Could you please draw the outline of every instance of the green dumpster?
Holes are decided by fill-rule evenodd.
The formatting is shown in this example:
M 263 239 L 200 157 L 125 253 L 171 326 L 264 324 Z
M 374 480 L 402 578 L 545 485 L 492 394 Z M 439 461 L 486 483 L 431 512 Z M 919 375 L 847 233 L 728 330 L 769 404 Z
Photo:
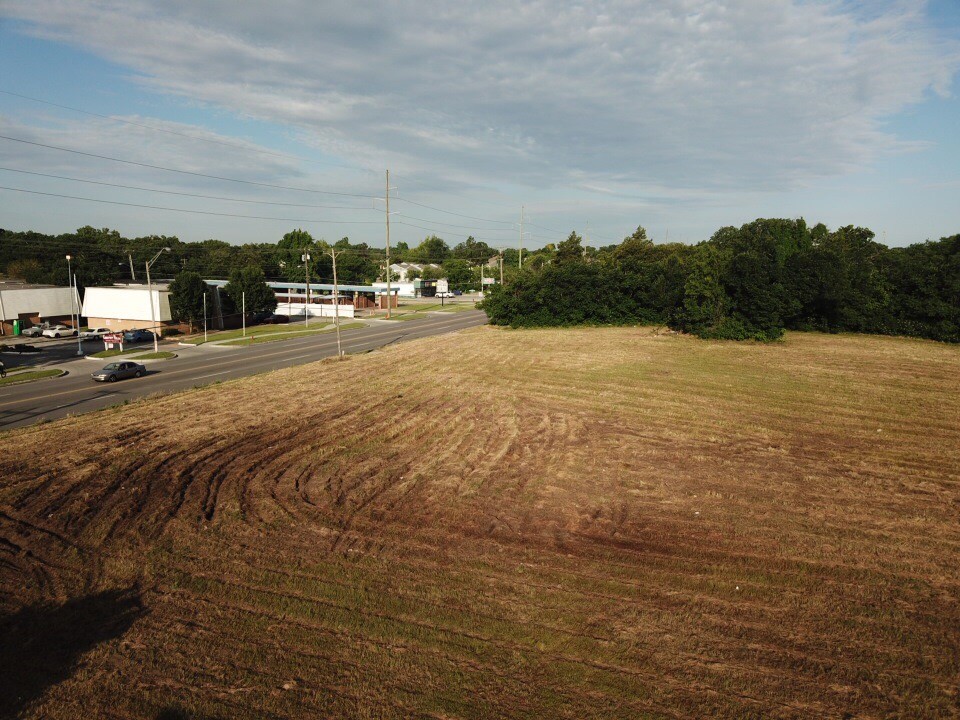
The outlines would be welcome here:
M 20 320 L 13 320 L 13 335 L 17 336 L 21 335 L 21 331 Z

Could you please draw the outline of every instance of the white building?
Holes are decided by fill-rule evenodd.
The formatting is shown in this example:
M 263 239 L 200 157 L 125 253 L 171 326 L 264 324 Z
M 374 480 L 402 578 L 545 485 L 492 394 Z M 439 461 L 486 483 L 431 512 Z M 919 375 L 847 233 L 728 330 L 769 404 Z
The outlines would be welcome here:
M 142 328 L 150 329 L 155 325 L 167 325 L 173 323 L 169 302 L 169 291 L 166 286 L 154 285 L 152 291 L 146 286 L 131 285 L 123 287 L 91 287 L 86 289 L 82 314 L 87 318 L 89 327 L 106 327 L 112 330 L 124 330 Z M 151 299 L 153 308 L 151 313 Z
M 399 297 L 412 298 L 416 297 L 415 287 L 413 282 L 395 281 L 391 283 L 391 290 L 396 292 Z M 387 282 L 374 282 L 372 287 L 385 290 L 387 286 Z
M 79 309 L 80 304 L 75 290 L 68 287 L 41 286 L 2 282 L 0 286 L 0 335 L 13 335 L 15 320 L 22 329 L 45 321 L 53 323 L 74 326 L 71 317 Z

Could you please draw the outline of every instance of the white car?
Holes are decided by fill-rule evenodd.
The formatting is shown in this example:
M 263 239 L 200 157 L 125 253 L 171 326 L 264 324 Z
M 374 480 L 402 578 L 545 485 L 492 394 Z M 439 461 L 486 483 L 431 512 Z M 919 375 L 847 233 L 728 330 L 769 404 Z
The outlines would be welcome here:
M 79 337 L 84 340 L 94 340 L 99 339 L 112 332 L 109 328 L 92 328 L 80 333 Z
M 46 329 L 42 333 L 43 337 L 56 338 L 74 336 L 78 333 L 76 330 L 63 325 L 56 325 Z

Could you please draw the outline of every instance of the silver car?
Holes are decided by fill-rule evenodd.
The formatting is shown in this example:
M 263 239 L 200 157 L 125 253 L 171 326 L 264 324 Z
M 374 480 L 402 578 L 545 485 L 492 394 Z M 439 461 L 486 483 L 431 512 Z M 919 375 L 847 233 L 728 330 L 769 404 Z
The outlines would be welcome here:
M 110 363 L 101 370 L 91 374 L 92 379 L 99 382 L 114 382 L 120 379 L 132 377 L 138 378 L 146 374 L 146 369 L 143 365 L 130 361 Z

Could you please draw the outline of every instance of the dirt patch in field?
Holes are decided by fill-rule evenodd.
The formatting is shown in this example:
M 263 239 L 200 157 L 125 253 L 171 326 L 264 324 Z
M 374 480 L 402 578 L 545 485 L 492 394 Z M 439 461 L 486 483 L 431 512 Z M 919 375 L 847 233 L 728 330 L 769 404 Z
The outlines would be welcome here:
M 73 448 L 29 462 L 0 458 L 0 585 L 6 617 L 70 619 L 90 630 L 45 679 L 19 694 L 16 709 L 29 717 L 532 717 L 955 717 L 960 654 L 958 486 L 960 462 L 960 353 L 956 348 L 913 340 L 794 333 L 777 345 L 708 343 L 642 329 L 515 331 L 483 328 L 330 363 L 319 363 L 8 433 L 8 446 Z M 135 586 L 136 604 L 122 606 L 117 624 L 85 622 L 77 602 L 127 602 Z

